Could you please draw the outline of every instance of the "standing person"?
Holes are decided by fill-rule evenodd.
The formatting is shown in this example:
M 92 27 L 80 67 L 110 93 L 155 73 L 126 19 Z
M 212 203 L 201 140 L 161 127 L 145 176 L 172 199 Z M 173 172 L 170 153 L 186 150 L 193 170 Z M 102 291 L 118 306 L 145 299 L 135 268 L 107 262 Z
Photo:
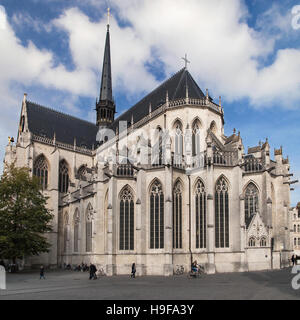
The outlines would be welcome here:
M 192 273 L 197 273 L 198 271 L 197 261 L 195 260 L 192 264 L 191 269 Z
M 136 266 L 134 262 L 132 265 L 131 278 L 135 278 L 136 268 Z
M 43 278 L 45 281 L 45 271 L 44 266 L 41 266 L 40 269 L 40 280 Z
M 95 279 L 93 280 L 97 279 L 96 272 L 97 270 L 94 264 L 91 264 L 89 270 L 90 268 L 90 275 L 89 279 L 92 280 L 90 279 Z
M 291 258 L 292 264 L 293 267 L 295 264 L 295 255 L 293 254 Z

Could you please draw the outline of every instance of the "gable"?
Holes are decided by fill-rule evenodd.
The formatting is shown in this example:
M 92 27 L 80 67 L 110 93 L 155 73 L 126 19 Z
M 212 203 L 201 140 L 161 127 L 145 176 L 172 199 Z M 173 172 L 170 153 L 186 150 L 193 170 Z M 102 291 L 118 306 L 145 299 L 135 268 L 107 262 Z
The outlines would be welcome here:
M 268 232 L 266 227 L 259 214 L 257 212 L 253 217 L 251 222 L 247 231 L 247 237 L 248 241 L 251 237 L 253 237 L 257 240 L 259 240 L 263 237 L 266 237 L 264 238 L 268 239 Z

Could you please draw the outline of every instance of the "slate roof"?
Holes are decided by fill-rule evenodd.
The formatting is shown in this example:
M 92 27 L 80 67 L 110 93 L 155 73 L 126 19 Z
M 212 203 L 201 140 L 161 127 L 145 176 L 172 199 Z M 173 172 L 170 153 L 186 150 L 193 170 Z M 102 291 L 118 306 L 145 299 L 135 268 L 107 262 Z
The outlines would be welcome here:
M 85 146 L 90 149 L 97 145 L 96 140 L 96 136 L 99 128 L 94 124 L 63 113 L 47 108 L 27 100 L 27 108 L 29 131 L 36 135 L 53 139 L 55 132 L 57 141 L 71 145 L 74 145 L 74 138 L 76 138 L 76 146 Z M 120 120 L 130 122 L 133 115 L 134 123 L 148 115 L 150 102 L 152 106 L 152 112 L 165 103 L 167 90 L 169 95 L 169 100 L 184 99 L 186 96 L 186 86 L 188 86 L 189 94 L 189 98 L 200 99 L 206 98 L 205 96 L 189 72 L 183 68 L 140 101 L 114 121 L 111 127 L 114 131 L 117 127 Z
M 152 107 L 152 112 L 159 108 L 166 100 L 166 92 L 168 92 L 169 100 L 184 99 L 186 96 L 186 86 L 188 86 L 189 96 L 190 98 L 199 99 L 205 98 L 204 94 L 186 68 L 183 68 L 178 72 L 170 78 L 163 83 L 140 101 L 136 104 L 114 121 L 111 127 L 115 130 L 118 126 L 119 121 L 126 121 L 127 123 L 131 123 L 132 115 L 134 123 L 135 123 L 142 119 L 149 114 L 149 108 L 150 102 Z
M 225 144 L 226 145 L 233 142 L 238 142 L 240 138 L 238 135 L 232 134 L 234 135 L 232 135 L 226 139 Z
M 255 152 L 260 152 L 261 151 L 261 147 L 259 146 L 254 147 L 248 148 L 248 154 L 257 153 Z
M 50 139 L 54 139 L 54 132 L 56 135 L 56 141 L 72 145 L 74 144 L 74 138 L 76 138 L 76 145 L 80 147 L 84 146 L 91 150 L 96 144 L 96 136 L 99 128 L 94 124 L 74 117 L 48 108 L 39 105 L 29 101 L 26 102 L 27 110 L 29 131 L 36 135 L 46 137 Z
M 105 43 L 104 58 L 103 62 L 102 77 L 100 93 L 100 101 L 104 101 L 108 100 L 109 101 L 113 101 L 112 88 L 111 64 L 110 44 L 110 40 L 109 25 L 107 26 L 106 45 Z

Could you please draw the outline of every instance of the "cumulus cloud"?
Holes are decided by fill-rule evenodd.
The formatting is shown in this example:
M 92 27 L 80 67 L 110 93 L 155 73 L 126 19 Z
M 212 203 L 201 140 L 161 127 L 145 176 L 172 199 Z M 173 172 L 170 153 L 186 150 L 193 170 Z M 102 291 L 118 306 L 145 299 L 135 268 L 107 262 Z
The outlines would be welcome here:
M 168 76 L 184 67 L 181 58 L 186 52 L 191 63 L 190 68 L 191 72 L 200 85 L 210 88 L 215 95 L 222 95 L 229 101 L 248 98 L 254 107 L 265 107 L 279 102 L 283 108 L 296 107 L 300 99 L 300 50 L 296 48 L 288 48 L 275 51 L 275 45 L 278 38 L 288 31 L 290 14 L 279 15 L 278 8 L 274 6 L 267 12 L 261 21 L 271 21 L 282 33 L 271 32 L 262 24 L 256 30 L 248 26 L 247 21 L 249 14 L 242 0 L 223 1 L 219 0 L 175 0 L 111 0 L 112 11 L 111 28 L 111 38 L 114 90 L 134 96 L 151 90 L 159 83 L 149 69 L 149 65 L 161 65 L 162 73 Z M 70 109 L 70 101 L 76 103 L 76 96 L 94 97 L 98 94 L 103 51 L 106 33 L 106 18 L 105 14 L 97 21 L 92 20 L 76 6 L 66 9 L 45 27 L 47 32 L 63 32 L 66 36 L 74 67 L 70 72 L 62 63 L 54 63 L 54 54 L 50 50 L 41 50 L 35 46 L 33 42 L 23 45 L 16 35 L 14 28 L 23 24 L 32 24 L 33 19 L 27 14 L 13 16 L 11 25 L 7 20 L 4 7 L 0 6 L 0 88 L 1 106 L 5 119 L 1 121 L 1 130 L 9 130 L 11 121 L 8 115 L 12 113 L 18 118 L 20 99 L 20 88 L 36 85 L 70 95 L 72 99 L 67 101 L 66 109 Z M 105 12 L 106 1 L 85 0 L 79 2 L 85 6 L 93 5 Z M 41 21 L 36 21 L 33 25 L 37 33 L 46 31 Z M 265 67 L 262 62 L 267 61 L 270 56 L 274 56 L 274 61 Z M 57 0 L 48 0 L 48 5 L 55 4 Z M 68 2 L 79 6 L 78 0 Z
M 226 2 L 217 0 L 207 1 L 191 0 L 187 3 L 183 0 L 174 1 L 170 0 L 137 1 L 129 0 L 111 0 L 122 18 L 132 25 L 132 29 L 139 38 L 150 47 L 155 47 L 159 53 L 159 57 L 164 63 L 168 72 L 175 71 L 180 66 L 179 57 L 187 51 L 192 62 L 191 71 L 198 81 L 212 89 L 215 93 L 224 95 L 228 100 L 236 100 L 247 97 L 255 107 L 269 106 L 279 101 L 283 107 L 292 107 L 300 97 L 300 75 L 299 71 L 300 65 L 299 55 L 300 50 L 285 49 L 277 53 L 274 63 L 267 67 L 261 67 L 261 61 L 267 60 L 270 55 L 274 55 L 274 46 L 279 34 L 272 34 L 263 28 L 258 32 L 248 26 L 246 20 L 248 13 L 242 2 L 237 0 Z M 265 14 L 274 26 L 276 21 L 279 29 L 286 31 L 289 26 L 291 30 L 291 20 L 289 14 L 279 15 L 278 8 L 274 7 Z
M 143 42 L 134 31 L 129 27 L 122 28 L 116 23 L 115 19 L 111 19 L 111 28 L 112 31 L 111 44 L 113 71 L 113 78 L 116 89 L 132 94 L 153 88 L 157 84 L 152 74 L 148 73 L 145 67 L 145 63 L 151 59 L 151 48 L 148 44 Z M 107 22 L 105 17 L 98 23 L 91 22 L 88 17 L 76 8 L 71 8 L 52 23 L 59 29 L 68 33 L 70 50 L 75 64 L 80 70 L 93 70 L 98 73 L 102 66 L 102 58 L 106 34 L 106 26 Z

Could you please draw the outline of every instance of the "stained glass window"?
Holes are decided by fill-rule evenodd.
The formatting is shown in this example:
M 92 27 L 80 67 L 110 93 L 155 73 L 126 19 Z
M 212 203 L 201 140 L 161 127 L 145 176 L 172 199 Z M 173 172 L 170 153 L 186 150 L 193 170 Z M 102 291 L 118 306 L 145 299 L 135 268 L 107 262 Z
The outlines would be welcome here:
M 192 130 L 192 155 L 195 156 L 199 154 L 200 152 L 200 125 L 198 121 L 196 121 L 193 123 Z
M 79 211 L 77 208 L 74 215 L 74 252 L 78 252 L 79 250 L 79 232 L 80 216 Z
M 42 188 L 43 189 L 47 189 L 48 183 L 48 165 L 46 160 L 44 156 L 42 155 L 36 159 L 36 160 L 34 164 L 33 173 L 38 179 Z
M 93 209 L 90 203 L 87 208 L 86 215 L 86 252 L 92 252 L 92 227 L 93 213 Z
M 67 193 L 68 192 L 69 182 L 69 169 L 67 164 L 64 160 L 60 162 L 59 171 L 59 192 L 63 193 Z
M 182 247 L 182 186 L 180 182 L 178 181 L 175 186 L 173 193 L 173 248 L 176 249 L 181 249 Z
M 164 249 L 164 195 L 161 184 L 157 179 L 152 185 L 150 193 L 150 249 Z
M 202 181 L 200 179 L 197 183 L 195 193 L 195 198 L 196 220 L 196 248 L 206 248 L 206 209 L 206 196 L 205 187 Z
M 221 177 L 218 181 L 216 185 L 215 198 L 215 244 L 216 248 L 229 248 L 229 203 L 228 184 L 224 177 Z
M 120 219 L 119 240 L 119 244 L 120 250 L 134 250 L 134 204 L 133 195 L 129 187 L 125 187 L 121 193 L 120 198 Z
M 258 197 L 258 190 L 256 186 L 252 183 L 250 183 L 247 187 L 245 193 L 245 223 L 247 228 L 248 228 L 254 215 L 255 215 L 256 212 L 257 214 L 259 202 Z

